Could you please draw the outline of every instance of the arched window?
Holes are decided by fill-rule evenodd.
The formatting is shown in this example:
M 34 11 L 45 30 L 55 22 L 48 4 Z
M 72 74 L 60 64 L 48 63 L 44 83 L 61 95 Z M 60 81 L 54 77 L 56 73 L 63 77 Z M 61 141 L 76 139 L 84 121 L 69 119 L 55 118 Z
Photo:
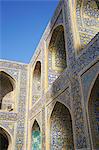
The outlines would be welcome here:
M 39 82 L 40 82 L 41 78 L 41 62 L 40 61 L 36 61 L 38 62 L 36 63 L 33 75 L 33 79 Z
M 53 30 L 51 38 L 48 49 L 49 49 L 48 56 L 48 69 L 49 83 L 53 82 L 61 73 L 66 67 L 67 66 L 66 59 L 66 55 L 65 40 L 64 33 L 64 29 L 62 25 L 57 26 L 54 30 Z
M 51 127 L 50 132 L 51 130 L 50 134 L 51 133 L 50 137 L 51 141 L 50 139 L 51 148 L 49 149 L 54 150 L 72 150 L 74 149 L 73 138 L 72 122 L 70 113 L 67 107 L 59 102 L 58 101 L 55 105 L 51 115 Z
M 32 150 L 41 150 L 41 133 L 40 128 L 36 120 L 35 121 L 32 128 Z
M 33 72 L 33 78 L 32 91 L 33 95 L 32 93 L 32 104 L 33 104 L 40 98 L 41 94 L 41 62 L 39 61 L 37 61 Z
M 96 2 L 98 8 L 99 10 L 99 1 L 97 0 L 94 1 Z
M 91 133 L 93 145 L 93 149 L 94 149 L 98 150 L 99 148 L 99 74 L 95 82 L 91 92 L 88 105 L 89 119 L 91 129 Z
M 11 77 L 6 73 L 2 71 L 0 73 L 0 109 L 5 110 L 12 111 L 14 108 L 14 102 L 15 104 L 14 100 L 14 96 L 15 96 L 14 92 L 15 86 L 15 82 L 13 78 Z
M 77 24 L 80 38 L 81 48 L 81 49 L 85 47 L 99 31 L 99 1 L 97 0 L 76 0 L 76 12 Z
M 0 126 L 0 150 L 11 150 L 11 138 L 9 134 L 2 128 Z

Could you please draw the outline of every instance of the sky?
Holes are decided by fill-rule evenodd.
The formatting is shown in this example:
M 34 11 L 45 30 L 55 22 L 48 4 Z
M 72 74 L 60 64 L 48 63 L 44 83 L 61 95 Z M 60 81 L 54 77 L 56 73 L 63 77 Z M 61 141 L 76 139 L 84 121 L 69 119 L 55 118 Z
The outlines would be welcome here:
M 56 8 L 59 0 L 0 0 L 0 59 L 4 59 L 8 60 L 17 61 L 25 63 L 29 63 L 37 46 L 44 31 Z

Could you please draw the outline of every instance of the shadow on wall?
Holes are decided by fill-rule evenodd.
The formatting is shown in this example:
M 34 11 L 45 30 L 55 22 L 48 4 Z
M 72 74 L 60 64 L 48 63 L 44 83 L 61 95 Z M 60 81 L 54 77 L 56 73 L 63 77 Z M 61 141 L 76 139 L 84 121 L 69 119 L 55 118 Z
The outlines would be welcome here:
M 6 73 L 2 71 L 0 73 L 0 109 L 3 110 L 11 111 L 14 110 L 15 101 L 15 97 L 14 99 L 15 95 L 15 82 L 13 78 Z
M 64 33 L 64 29 L 63 25 L 58 25 L 53 31 L 51 35 L 51 37 L 48 48 L 48 82 L 50 86 L 55 80 L 64 70 L 67 66 L 66 55 L 65 40 Z
M 2 128 L 0 126 L 0 150 L 11 150 L 11 138 L 9 134 Z

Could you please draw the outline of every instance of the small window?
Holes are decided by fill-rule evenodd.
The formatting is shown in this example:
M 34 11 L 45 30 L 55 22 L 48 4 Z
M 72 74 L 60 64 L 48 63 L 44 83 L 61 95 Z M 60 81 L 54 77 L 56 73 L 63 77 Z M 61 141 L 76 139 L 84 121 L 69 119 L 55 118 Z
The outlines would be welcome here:
M 32 95 L 32 101 L 33 105 L 40 97 L 41 93 L 41 63 L 42 62 L 38 61 L 37 62 L 34 69 L 33 76 L 33 80 L 32 89 L 33 95 L 32 93 L 33 97 Z

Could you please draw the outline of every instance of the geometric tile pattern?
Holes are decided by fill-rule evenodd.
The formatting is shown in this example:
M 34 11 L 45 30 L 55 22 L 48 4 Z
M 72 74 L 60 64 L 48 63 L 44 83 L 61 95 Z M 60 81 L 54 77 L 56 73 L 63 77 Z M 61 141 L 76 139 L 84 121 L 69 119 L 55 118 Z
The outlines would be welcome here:
M 11 146 L 13 150 L 26 150 L 33 149 L 38 150 L 40 149 L 45 150 L 49 150 L 46 143 L 47 141 L 48 147 L 51 143 L 51 150 L 60 150 L 73 149 L 73 142 L 75 145 L 75 149 L 84 150 L 90 150 L 92 146 L 92 142 L 99 141 L 95 136 L 98 132 L 98 107 L 99 95 L 93 99 L 94 103 L 92 106 L 93 110 L 90 118 L 95 118 L 93 119 L 94 129 L 93 126 L 90 134 L 89 133 L 89 123 L 87 120 L 88 118 L 86 110 L 87 108 L 83 106 L 87 101 L 88 94 L 94 80 L 95 75 L 99 72 L 98 62 L 99 50 L 99 34 L 97 34 L 98 29 L 98 11 L 99 7 L 98 0 L 85 0 L 87 1 L 77 0 L 77 6 L 75 9 L 76 17 L 72 16 L 72 7 L 71 3 L 75 5 L 73 0 L 62 0 L 57 7 L 53 17 L 47 27 L 35 52 L 33 59 L 29 64 L 25 64 L 3 60 L 0 60 L 0 70 L 5 72 L 12 77 L 15 81 L 16 89 L 15 96 L 16 102 L 14 106 L 17 108 L 12 112 L 0 110 L 0 126 L 10 133 L 13 141 Z M 30 78 L 33 76 L 32 71 L 35 66 L 37 60 L 40 60 L 42 65 L 41 70 L 41 86 L 39 86 L 38 81 L 35 83 L 38 92 L 36 96 L 38 96 L 40 91 L 40 97 L 32 97 L 32 86 L 33 80 Z M 52 46 L 57 48 L 57 53 L 52 53 L 48 48 L 49 43 L 51 34 L 56 27 L 56 26 L 64 25 L 64 39 L 61 33 L 54 35 L 55 39 Z M 73 19 L 77 18 L 77 27 L 80 38 L 82 52 L 76 55 L 75 42 L 79 45 L 78 41 L 76 41 L 75 29 L 72 29 Z M 60 106 L 54 107 L 51 117 L 51 122 L 50 135 L 48 138 L 47 122 L 51 113 L 53 107 L 56 101 L 62 102 L 66 107 Z M 30 127 L 36 117 L 40 124 L 40 129 L 38 125 L 32 130 Z M 32 142 L 30 144 L 29 133 L 33 130 L 31 138 Z M 34 98 L 36 103 L 32 106 L 31 105 L 32 98 Z M 67 106 L 70 110 L 71 118 L 73 119 L 71 122 L 70 116 L 67 110 Z M 65 56 L 62 52 L 66 49 L 66 61 L 64 61 Z M 64 70 L 62 73 L 60 70 L 61 66 Z M 8 98 L 6 102 L 9 102 L 10 97 L 8 95 Z M 80 83 L 80 79 L 84 75 L 84 77 Z M 93 137 L 93 141 L 90 140 L 90 136 Z M 98 142 L 96 142 L 96 149 L 98 146 Z M 95 64 L 97 64 L 97 69 L 95 69 Z M 88 70 L 91 68 L 93 73 Z M 60 34 L 59 38 L 56 36 Z M 48 140 L 50 139 L 50 144 L 49 144 Z M 50 88 L 47 87 L 51 84 Z M 68 86 L 68 92 L 66 89 Z M 49 95 L 46 94 L 46 90 Z M 66 69 L 64 69 L 65 67 L 66 64 Z M 94 134 L 92 132 L 95 131 Z
M 80 0 L 77 0 L 77 6 L 76 11 L 77 19 L 79 34 L 80 36 L 81 48 L 85 47 L 91 40 L 99 31 L 99 6 L 98 2 L 99 4 L 98 0 L 88 0 L 84 1 Z
M 73 135 L 72 126 L 71 117 L 68 109 L 62 104 L 58 102 L 57 102 L 53 110 L 51 117 L 51 150 L 61 150 L 63 149 L 74 150 L 73 141 Z

